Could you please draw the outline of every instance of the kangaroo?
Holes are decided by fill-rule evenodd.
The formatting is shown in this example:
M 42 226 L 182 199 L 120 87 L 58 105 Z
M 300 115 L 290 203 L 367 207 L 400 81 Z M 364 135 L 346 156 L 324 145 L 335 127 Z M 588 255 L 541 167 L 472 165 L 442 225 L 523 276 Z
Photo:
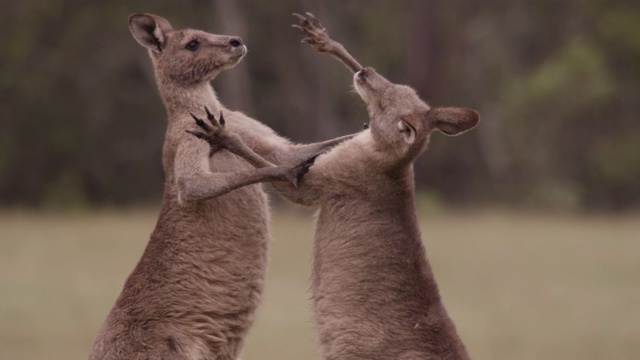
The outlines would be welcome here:
M 305 17 L 298 15 L 301 24 L 296 26 L 306 37 L 304 41 L 320 51 L 333 55 L 354 71 L 354 87 L 367 106 L 370 122 L 368 130 L 319 157 L 300 187 L 310 203 L 320 205 L 317 217 L 312 276 L 312 297 L 321 351 L 326 359 L 468 359 L 469 355 L 444 307 L 422 243 L 415 205 L 415 189 L 413 171 L 413 161 L 426 150 L 432 132 L 437 130 L 447 135 L 460 134 L 478 125 L 479 115 L 474 110 L 459 108 L 432 108 L 422 101 L 411 87 L 391 83 L 370 67 L 362 68 L 340 44 L 330 39 L 327 32 L 311 13 Z
M 306 17 L 299 15 L 301 25 L 293 25 L 307 37 L 303 40 L 318 50 L 335 56 L 354 72 L 354 87 L 367 106 L 371 124 L 368 129 L 319 156 L 298 186 L 296 202 L 318 207 L 313 256 L 312 283 L 311 287 L 314 313 L 321 353 L 325 359 L 469 359 L 468 353 L 444 307 L 421 240 L 414 200 L 413 162 L 427 147 L 432 132 L 437 130 L 448 135 L 457 135 L 476 126 L 480 117 L 474 110 L 459 108 L 432 108 L 422 101 L 411 87 L 390 82 L 370 67 L 363 68 L 340 44 L 332 40 L 316 18 L 308 12 Z M 198 136 L 211 140 L 206 130 Z
M 239 37 L 212 34 L 192 29 L 174 30 L 168 20 L 154 14 L 132 14 L 129 19 L 130 30 L 135 40 L 149 51 L 158 88 L 167 112 L 168 119 L 162 159 L 165 181 L 162 204 L 158 220 L 143 255 L 123 286 L 121 293 L 100 329 L 89 356 L 90 360 L 137 359 L 204 359 L 229 360 L 238 358 L 261 297 L 267 264 L 270 234 L 267 196 L 258 182 L 265 181 L 279 183 L 277 188 L 284 193 L 291 191 L 313 161 L 315 155 L 348 138 L 349 136 L 314 144 L 294 144 L 276 134 L 273 130 L 241 113 L 226 109 L 218 100 L 209 82 L 219 73 L 236 65 L 248 50 Z M 230 128 L 231 132 L 218 132 L 216 139 L 225 142 L 225 147 L 213 151 L 206 144 L 187 133 L 203 112 L 212 123 Z

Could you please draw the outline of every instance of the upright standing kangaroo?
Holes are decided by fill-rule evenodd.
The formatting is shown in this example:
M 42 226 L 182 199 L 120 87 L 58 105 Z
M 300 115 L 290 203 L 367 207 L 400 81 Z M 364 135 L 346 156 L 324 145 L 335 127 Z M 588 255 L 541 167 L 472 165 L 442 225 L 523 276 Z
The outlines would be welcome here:
M 448 135 L 456 135 L 474 127 L 479 121 L 479 115 L 471 109 L 451 108 L 429 108 L 409 86 L 393 84 L 370 68 L 364 68 L 338 43 L 330 39 L 324 28 L 310 13 L 295 26 L 308 37 L 304 40 L 320 51 L 334 55 L 355 72 L 354 87 L 366 104 L 370 118 L 370 128 L 319 157 L 300 183 L 296 199 L 299 203 L 319 206 L 314 245 L 314 260 L 312 274 L 312 298 L 321 351 L 325 359 L 469 359 L 468 353 L 442 303 L 436 283 L 422 244 L 414 200 L 413 162 L 427 147 L 431 132 L 438 130 Z M 201 137 L 211 139 L 210 135 L 199 133 Z
M 165 18 L 149 14 L 133 14 L 128 20 L 134 39 L 149 50 L 159 91 L 168 113 L 168 121 L 162 160 L 166 177 L 162 205 L 157 223 L 142 257 L 128 278 L 119 297 L 99 331 L 89 358 L 93 360 L 105 359 L 150 360 L 206 359 L 229 360 L 238 358 L 263 290 L 270 238 L 267 197 L 258 181 L 282 181 L 277 188 L 284 193 L 294 190 L 286 181 L 296 183 L 311 163 L 308 159 L 349 137 L 308 145 L 293 144 L 275 134 L 271 129 L 241 113 L 226 110 L 218 100 L 209 82 L 221 71 L 231 68 L 240 61 L 247 50 L 239 37 L 216 35 L 192 29 L 174 30 Z M 224 137 L 228 149 L 243 155 L 243 159 L 224 149 L 212 152 L 207 145 L 185 132 L 193 127 L 193 115 L 205 113 L 205 108 L 208 119 L 233 130 L 233 134 L 220 133 L 218 137 Z M 270 161 L 253 157 L 256 153 Z M 212 114 L 222 114 L 216 120 Z

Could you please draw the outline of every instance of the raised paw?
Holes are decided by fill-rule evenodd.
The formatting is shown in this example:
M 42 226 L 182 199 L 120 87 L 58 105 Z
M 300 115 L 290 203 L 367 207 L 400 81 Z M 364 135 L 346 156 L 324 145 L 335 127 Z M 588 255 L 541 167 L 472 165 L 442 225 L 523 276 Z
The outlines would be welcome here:
M 300 20 L 300 24 L 295 24 L 291 26 L 301 32 L 305 37 L 302 41 L 307 43 L 314 47 L 318 52 L 332 52 L 334 49 L 334 44 L 333 40 L 329 38 L 327 30 L 322 25 L 313 14 L 307 12 L 304 16 L 296 13 L 292 14 Z
M 206 116 L 210 124 L 207 123 L 192 113 L 190 114 L 201 131 L 186 130 L 186 132 L 192 134 L 198 138 L 206 141 L 210 146 L 210 151 L 209 156 L 211 157 L 218 149 L 227 147 L 226 140 L 228 139 L 224 116 L 221 111 L 220 118 L 216 119 L 214 115 L 212 115 L 207 107 L 205 107 Z

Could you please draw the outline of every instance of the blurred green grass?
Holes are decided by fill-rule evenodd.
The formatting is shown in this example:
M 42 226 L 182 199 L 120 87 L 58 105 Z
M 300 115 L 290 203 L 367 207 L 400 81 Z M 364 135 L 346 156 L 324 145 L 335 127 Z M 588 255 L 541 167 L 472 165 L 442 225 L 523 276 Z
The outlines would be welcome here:
M 420 215 L 423 237 L 447 307 L 474 359 L 635 359 L 640 351 L 640 223 L 638 216 L 577 216 L 530 214 L 496 211 L 432 212 Z M 0 360 L 47 359 L 86 359 L 97 330 L 113 303 L 126 277 L 138 259 L 156 220 L 157 210 L 131 210 L 127 211 L 107 211 L 68 215 L 7 212 L 0 213 Z M 264 305 L 259 309 L 259 319 L 251 333 L 243 359 L 317 359 L 307 291 L 311 257 L 312 217 L 307 211 L 278 210 L 274 212 L 272 258 Z

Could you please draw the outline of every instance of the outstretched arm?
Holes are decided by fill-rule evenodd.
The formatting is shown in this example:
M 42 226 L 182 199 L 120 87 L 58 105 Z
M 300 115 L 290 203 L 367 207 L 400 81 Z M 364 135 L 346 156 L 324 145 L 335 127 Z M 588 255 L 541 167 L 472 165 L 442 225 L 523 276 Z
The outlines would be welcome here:
M 202 153 L 193 151 L 196 147 L 190 140 L 186 140 L 183 145 L 179 146 L 176 157 L 183 166 L 177 169 L 180 197 L 181 201 L 194 201 L 219 196 L 245 186 L 261 182 L 287 182 L 295 187 L 314 161 L 316 157 L 311 157 L 293 166 L 275 166 L 254 152 L 237 136 L 227 131 L 223 116 L 218 120 L 206 109 L 209 124 L 191 113 L 200 131 L 187 130 L 185 131 L 210 144 L 209 157 L 213 156 L 218 150 L 224 149 L 243 158 L 257 168 L 255 169 L 233 172 L 213 173 L 208 170 L 208 159 Z
M 220 118 L 216 119 L 205 106 L 205 110 L 209 124 L 193 114 L 190 114 L 199 128 L 199 131 L 187 130 L 185 131 L 205 141 L 210 145 L 209 157 L 213 156 L 216 151 L 223 148 L 243 158 L 257 168 L 272 167 L 276 166 L 256 153 L 244 143 L 240 137 L 230 132 L 226 128 L 226 122 L 222 113 L 220 114 Z
M 358 61 L 349 54 L 342 44 L 339 43 L 330 38 L 327 31 L 312 13 L 306 12 L 305 16 L 296 13 L 292 14 L 300 20 L 300 25 L 295 24 L 291 27 L 298 29 L 302 34 L 306 36 L 302 41 L 307 43 L 314 47 L 317 51 L 330 54 L 339 60 L 355 73 L 356 72 L 362 69 L 362 67 Z

